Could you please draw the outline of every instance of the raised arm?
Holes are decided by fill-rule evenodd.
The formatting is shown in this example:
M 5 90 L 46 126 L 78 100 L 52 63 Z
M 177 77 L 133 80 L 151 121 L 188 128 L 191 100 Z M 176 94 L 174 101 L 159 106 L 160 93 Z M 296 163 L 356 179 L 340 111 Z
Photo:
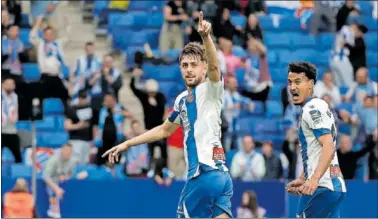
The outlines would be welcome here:
M 212 24 L 207 21 L 203 20 L 203 13 L 201 10 L 200 14 L 198 27 L 198 31 L 202 38 L 203 43 L 206 53 L 208 65 L 208 77 L 212 82 L 216 82 L 220 81 L 221 77 L 219 64 L 217 51 L 211 36 L 211 25 Z
M 30 32 L 29 38 L 30 42 L 34 45 L 37 45 L 39 41 L 40 40 L 38 35 L 38 31 L 40 28 L 42 24 L 43 20 L 43 16 L 38 16 L 40 17 L 37 17 L 35 24 L 33 27 Z

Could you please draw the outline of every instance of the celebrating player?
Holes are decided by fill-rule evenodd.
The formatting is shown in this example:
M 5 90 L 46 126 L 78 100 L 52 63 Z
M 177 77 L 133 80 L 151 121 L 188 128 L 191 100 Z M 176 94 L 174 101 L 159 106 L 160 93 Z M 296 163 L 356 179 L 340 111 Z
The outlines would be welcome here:
M 220 70 L 215 46 L 211 37 L 211 24 L 203 19 L 203 13 L 200 12 L 198 31 L 202 38 L 204 47 L 198 43 L 190 43 L 185 46 L 180 56 L 180 69 L 188 90 L 181 93 L 176 99 L 174 106 L 174 110 L 166 121 L 161 125 L 137 137 L 124 142 L 107 151 L 103 156 L 109 155 L 109 161 L 113 162 L 118 159 L 119 153 L 133 146 L 156 141 L 169 136 L 182 124 L 185 135 L 184 139 L 186 160 L 188 167 L 188 180 L 181 195 L 177 212 L 177 216 L 187 218 L 192 217 L 211 218 L 209 217 L 225 218 L 232 217 L 230 200 L 233 194 L 232 181 L 225 164 L 225 155 L 220 141 L 221 127 L 221 107 L 224 90 L 224 83 Z
M 310 217 L 308 218 L 320 217 L 324 218 L 331 217 L 339 217 L 341 203 L 345 195 L 346 189 L 342 174 L 339 167 L 337 155 L 335 151 L 337 131 L 333 114 L 326 102 L 313 96 L 313 88 L 317 79 L 317 75 L 315 66 L 306 62 L 292 62 L 288 68 L 288 84 L 295 105 L 300 105 L 301 109 L 301 113 L 298 123 L 298 135 L 301 147 L 304 171 L 299 178 L 288 184 L 286 188 L 288 192 L 293 194 L 302 195 L 300 201 L 297 214 L 298 217 Z

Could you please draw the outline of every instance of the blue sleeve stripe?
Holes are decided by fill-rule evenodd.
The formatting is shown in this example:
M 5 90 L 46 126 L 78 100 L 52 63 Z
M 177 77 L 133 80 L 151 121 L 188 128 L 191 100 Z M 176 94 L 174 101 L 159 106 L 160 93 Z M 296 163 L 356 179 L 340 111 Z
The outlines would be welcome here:
M 327 128 L 321 128 L 317 129 L 313 129 L 313 132 L 315 136 L 317 139 L 321 136 L 327 134 L 331 134 L 331 130 Z
M 168 118 L 169 121 L 173 123 L 174 123 L 174 122 L 179 114 L 180 113 L 176 111 L 172 111 L 172 112 Z

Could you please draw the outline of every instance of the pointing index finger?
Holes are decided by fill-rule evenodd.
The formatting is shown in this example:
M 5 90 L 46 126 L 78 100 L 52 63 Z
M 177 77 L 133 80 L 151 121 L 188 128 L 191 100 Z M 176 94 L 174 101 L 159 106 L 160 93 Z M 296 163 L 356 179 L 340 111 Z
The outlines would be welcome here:
M 199 21 L 200 26 L 202 26 L 203 20 L 203 12 L 201 11 L 200 10 Z
M 102 158 L 106 157 L 108 154 L 112 152 L 111 148 L 110 150 L 106 151 L 102 156 Z

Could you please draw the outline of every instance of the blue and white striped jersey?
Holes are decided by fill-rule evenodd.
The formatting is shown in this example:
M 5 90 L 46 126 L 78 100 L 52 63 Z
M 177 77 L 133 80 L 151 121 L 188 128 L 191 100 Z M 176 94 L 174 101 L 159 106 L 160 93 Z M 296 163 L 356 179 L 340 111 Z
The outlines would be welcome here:
M 225 157 L 220 138 L 221 138 L 221 113 L 224 90 L 224 85 L 223 78 L 217 82 L 211 82 L 207 77 L 206 81 L 193 88 L 190 92 L 186 91 L 182 92 L 176 99 L 174 106 L 174 110 L 169 117 L 169 121 L 183 126 L 184 134 L 184 147 L 185 157 L 188 168 L 188 179 L 198 176 L 201 171 L 206 171 L 216 169 L 228 171 L 225 165 Z
M 315 97 L 311 97 L 306 100 L 302 108 L 298 124 L 298 135 L 301 146 L 303 165 L 305 178 L 306 180 L 310 178 L 318 165 L 321 154 L 321 146 L 318 140 L 319 137 L 325 134 L 331 134 L 334 140 L 334 144 L 336 148 L 337 131 L 334 116 L 327 103 L 321 99 Z M 338 163 L 337 153 L 334 153 L 334 155 L 330 165 L 322 177 L 319 182 L 319 186 L 325 187 L 331 190 L 331 191 L 346 192 L 346 186 Z

